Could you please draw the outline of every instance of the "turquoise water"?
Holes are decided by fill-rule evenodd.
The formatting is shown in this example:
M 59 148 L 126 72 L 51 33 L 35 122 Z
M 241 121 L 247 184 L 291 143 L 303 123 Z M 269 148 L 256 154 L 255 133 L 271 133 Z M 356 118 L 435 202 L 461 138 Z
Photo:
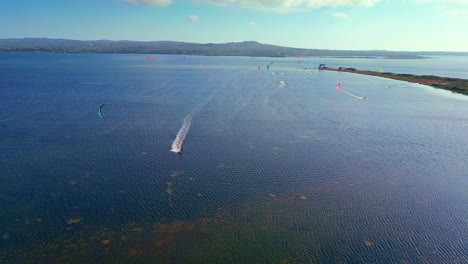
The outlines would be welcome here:
M 206 263 L 467 263 L 467 234 L 468 108 L 467 97 L 421 85 L 345 73 L 296 69 L 325 63 L 330 66 L 371 67 L 376 59 L 303 59 L 299 66 L 296 59 L 275 59 L 269 71 L 264 70 L 271 58 L 158 56 L 159 60 L 147 61 L 140 55 L 111 55 L 11 53 L 0 56 L 0 263 L 177 263 L 181 262 Z M 381 60 L 385 70 L 458 77 L 463 58 L 438 58 L 445 67 L 438 68 L 433 60 Z M 180 130 L 185 130 L 181 154 L 169 151 Z M 359 100 L 334 88 L 340 81 L 344 90 L 367 98 Z M 98 106 L 108 103 L 103 109 L 103 120 L 97 116 Z

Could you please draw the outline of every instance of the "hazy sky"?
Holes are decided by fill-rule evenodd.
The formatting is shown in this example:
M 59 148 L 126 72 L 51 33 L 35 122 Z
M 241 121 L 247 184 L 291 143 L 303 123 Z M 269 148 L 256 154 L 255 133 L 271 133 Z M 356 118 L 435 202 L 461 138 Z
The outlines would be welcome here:
M 129 40 L 170 40 L 205 43 L 209 42 L 218 43 L 252 40 L 264 43 L 293 47 L 331 49 L 439 50 L 452 51 L 468 51 L 468 0 L 219 0 L 0 0 L 0 38 L 45 37 L 90 40 L 98 39 Z

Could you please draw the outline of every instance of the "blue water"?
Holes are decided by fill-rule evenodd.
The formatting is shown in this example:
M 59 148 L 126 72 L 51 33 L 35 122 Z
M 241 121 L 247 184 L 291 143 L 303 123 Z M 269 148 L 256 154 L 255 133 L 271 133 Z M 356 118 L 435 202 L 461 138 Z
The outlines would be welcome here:
M 426 60 L 405 60 L 306 58 L 299 65 L 296 59 L 249 58 L 245 57 L 157 56 L 158 60 L 148 61 L 141 55 L 111 55 L 24 53 L 3 53 L 0 57 L 0 261 L 4 263 L 165 263 L 169 262 L 258 263 L 287 261 L 294 263 L 467 263 L 468 143 L 468 97 L 421 85 L 348 73 L 297 69 L 321 64 L 369 69 L 383 65 L 385 71 L 467 78 L 467 59 L 462 57 L 444 57 Z M 171 146 L 184 124 L 187 131 L 180 154 L 170 152 Z M 342 89 L 367 98 L 360 100 L 334 89 L 340 81 Z M 98 106 L 107 103 L 103 110 L 103 120 L 97 116 Z M 264 69 L 273 60 L 270 72 Z

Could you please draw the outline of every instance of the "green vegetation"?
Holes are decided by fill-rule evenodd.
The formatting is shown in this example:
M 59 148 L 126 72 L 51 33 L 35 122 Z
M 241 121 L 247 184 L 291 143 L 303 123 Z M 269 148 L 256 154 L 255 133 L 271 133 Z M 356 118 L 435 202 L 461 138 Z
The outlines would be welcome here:
M 254 41 L 235 42 L 225 43 L 194 43 L 170 41 L 112 41 L 108 40 L 86 41 L 59 39 L 35 38 L 25 38 L 23 39 L 0 39 L 0 52 L 46 52 L 69 53 L 122 53 L 145 54 L 175 54 L 194 55 L 217 56 L 241 56 L 264 57 L 300 57 L 298 56 L 311 57 L 315 56 L 359 58 L 394 57 L 408 59 L 422 59 L 427 58 L 414 52 L 372 51 L 336 50 L 306 49 L 285 47 L 259 43 Z
M 326 68 L 326 70 L 335 71 L 342 71 L 374 76 L 404 81 L 426 85 L 441 89 L 448 90 L 457 93 L 468 95 L 468 80 L 456 78 L 446 77 L 442 77 L 431 75 L 423 75 L 401 74 L 394 73 L 388 72 L 379 72 L 359 70 L 352 68 L 339 67 L 338 69 L 332 68 Z
M 29 263 L 35 263 L 44 260 L 55 263 L 75 263 L 75 259 L 85 259 L 92 255 L 95 261 L 101 263 L 306 263 L 311 261 L 321 263 L 324 256 L 318 245 L 323 240 L 334 240 L 330 236 L 316 231 L 327 227 L 327 223 L 310 222 L 308 218 L 318 216 L 325 208 L 319 208 L 318 202 L 309 200 L 303 193 L 291 193 L 287 194 L 273 194 L 250 201 L 240 207 L 222 209 L 210 216 L 186 220 L 176 220 L 168 222 L 141 223 L 129 222 L 127 226 L 96 225 L 91 222 L 72 221 L 59 238 L 50 243 L 50 241 L 38 239 L 34 245 L 27 245 L 27 250 L 21 250 L 11 258 L 19 263 L 23 260 L 33 257 Z M 353 247 L 361 247 L 361 241 L 353 240 Z M 290 211 L 288 215 L 276 213 L 286 208 Z M 345 252 L 340 252 L 341 257 L 345 256 Z M 303 215 L 305 211 L 309 212 L 308 216 Z M 326 209 L 328 204 L 322 204 Z M 3 251 L 0 250 L 0 259 Z

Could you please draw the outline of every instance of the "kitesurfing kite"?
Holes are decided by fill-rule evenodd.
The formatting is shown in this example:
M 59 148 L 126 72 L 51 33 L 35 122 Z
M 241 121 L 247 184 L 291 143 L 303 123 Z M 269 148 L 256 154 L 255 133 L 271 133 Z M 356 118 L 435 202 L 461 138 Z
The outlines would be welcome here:
M 268 65 L 266 67 L 268 71 L 270 69 L 270 65 Z
M 204 70 L 204 73 L 208 73 L 208 69 L 206 67 Z
M 259 67 L 258 65 L 258 71 L 262 70 L 261 69 L 260 65 Z
M 380 72 L 384 72 L 383 68 L 384 67 L 380 66 Z
M 102 108 L 106 105 L 110 105 L 108 104 L 104 104 L 100 105 L 100 106 L 98 110 L 98 115 L 102 120 L 104 118 L 102 114 Z
M 341 89 L 341 83 L 338 83 L 336 87 L 339 92 Z

